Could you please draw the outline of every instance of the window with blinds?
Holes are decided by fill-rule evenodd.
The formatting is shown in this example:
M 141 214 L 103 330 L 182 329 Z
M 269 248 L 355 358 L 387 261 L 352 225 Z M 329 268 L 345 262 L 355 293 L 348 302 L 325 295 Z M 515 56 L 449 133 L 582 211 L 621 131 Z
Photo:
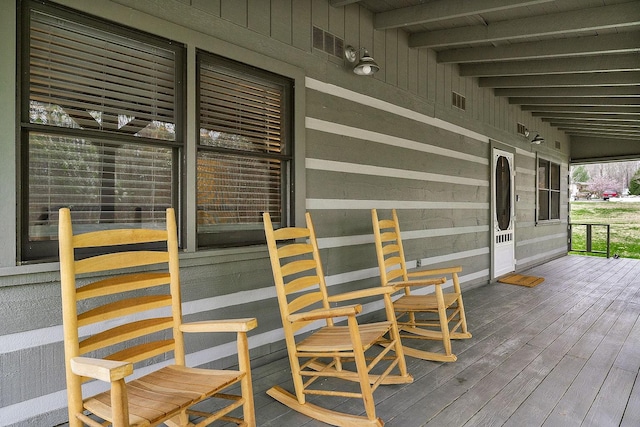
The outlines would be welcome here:
M 292 83 L 289 79 L 203 52 L 198 52 L 199 140 L 197 159 L 197 221 L 199 246 L 231 246 L 265 241 L 262 226 L 262 213 L 268 211 L 276 224 L 285 222 L 290 212 L 291 164 L 291 109 Z
M 29 76 L 22 81 L 21 146 L 23 191 L 22 226 L 22 259 L 27 260 L 56 256 L 57 210 L 64 206 L 72 208 L 75 223 L 85 230 L 136 225 L 148 227 L 164 221 L 164 210 L 177 202 L 178 174 L 183 125 L 180 121 L 184 48 L 176 43 L 103 21 L 47 3 L 30 2 L 24 14 L 22 65 L 23 76 Z

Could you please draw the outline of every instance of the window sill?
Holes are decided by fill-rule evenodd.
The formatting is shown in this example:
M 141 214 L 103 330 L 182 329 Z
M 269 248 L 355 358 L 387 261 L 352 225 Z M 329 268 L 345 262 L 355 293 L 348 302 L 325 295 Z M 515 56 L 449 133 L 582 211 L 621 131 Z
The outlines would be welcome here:
M 557 225 L 562 223 L 564 222 L 560 219 L 555 219 L 551 220 L 541 220 L 536 222 L 535 225 L 538 226 L 553 225 Z
M 254 245 L 250 246 L 218 249 L 201 250 L 197 252 L 180 252 L 180 264 L 181 268 L 185 268 L 203 265 L 221 264 L 231 262 L 239 262 L 266 259 L 269 257 L 266 245 Z M 0 288 L 9 286 L 28 285 L 55 282 L 59 282 L 59 262 L 46 262 L 4 267 L 0 267 Z

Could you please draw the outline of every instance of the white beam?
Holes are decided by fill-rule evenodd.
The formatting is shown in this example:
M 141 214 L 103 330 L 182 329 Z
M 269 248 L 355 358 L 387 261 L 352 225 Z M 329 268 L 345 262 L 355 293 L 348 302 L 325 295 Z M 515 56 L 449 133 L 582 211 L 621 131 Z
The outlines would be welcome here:
M 412 34 L 409 39 L 410 47 L 425 48 L 450 47 L 471 44 L 496 42 L 503 40 L 514 40 L 562 34 L 583 32 L 609 28 L 631 26 L 640 24 L 640 8 L 637 1 L 627 3 L 576 10 L 502 21 L 481 25 L 461 27 Z

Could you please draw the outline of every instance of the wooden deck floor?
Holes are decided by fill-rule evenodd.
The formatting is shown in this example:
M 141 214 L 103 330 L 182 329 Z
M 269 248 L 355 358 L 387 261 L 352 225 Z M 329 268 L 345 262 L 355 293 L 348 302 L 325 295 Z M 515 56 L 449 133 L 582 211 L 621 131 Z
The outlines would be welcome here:
M 456 363 L 443 364 L 407 358 L 409 369 L 415 380 L 412 384 L 400 386 L 381 386 L 375 393 L 377 411 L 388 427 L 437 426 L 640 426 L 640 281 L 640 260 L 566 256 L 522 273 L 545 277 L 545 282 L 533 288 L 496 283 L 463 292 L 472 339 L 454 342 L 453 347 L 458 359 Z M 290 410 L 265 394 L 266 389 L 277 383 L 292 391 L 287 359 L 282 359 L 253 370 L 258 426 L 319 426 L 323 424 Z M 352 399 L 348 403 L 336 402 L 340 410 L 358 412 L 362 404 Z
M 640 260 L 567 256 L 521 273 L 545 277 L 544 283 L 532 288 L 496 283 L 464 291 L 464 301 L 472 339 L 453 342 L 453 349 L 458 357 L 457 362 L 445 364 L 407 358 L 408 367 L 415 380 L 412 384 L 380 387 L 374 394 L 378 414 L 389 427 L 434 426 L 438 427 L 477 426 L 557 427 L 576 426 L 640 426 Z M 265 427 L 321 426 L 325 425 L 289 409 L 265 394 L 266 390 L 277 383 L 293 391 L 287 358 L 283 358 L 253 369 L 253 381 L 258 425 Z M 351 413 L 362 413 L 362 404 L 354 399 L 332 402 L 340 410 Z

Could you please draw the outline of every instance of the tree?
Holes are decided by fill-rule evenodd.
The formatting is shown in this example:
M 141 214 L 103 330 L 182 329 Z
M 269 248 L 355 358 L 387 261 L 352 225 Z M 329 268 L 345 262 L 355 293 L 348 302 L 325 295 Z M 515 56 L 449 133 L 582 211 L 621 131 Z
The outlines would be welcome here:
M 621 188 L 617 190 L 623 190 L 629 187 L 633 175 L 640 167 L 640 161 L 626 161 L 624 162 L 614 162 L 595 164 L 589 164 L 585 165 L 585 168 L 589 174 L 590 177 L 594 177 L 598 176 L 603 177 L 608 177 L 620 184 Z
M 633 195 L 640 195 L 640 169 L 638 169 L 630 180 L 629 185 L 629 193 Z
M 621 191 L 621 187 L 620 182 L 610 177 L 601 175 L 595 177 L 590 180 L 588 186 L 588 190 L 596 194 L 600 197 L 602 196 L 602 192 L 606 190 L 615 190 L 619 192 Z
M 572 182 L 577 183 L 586 183 L 589 181 L 590 177 L 588 172 L 585 166 L 583 165 L 579 165 L 573 169 L 571 177 L 572 177 Z

